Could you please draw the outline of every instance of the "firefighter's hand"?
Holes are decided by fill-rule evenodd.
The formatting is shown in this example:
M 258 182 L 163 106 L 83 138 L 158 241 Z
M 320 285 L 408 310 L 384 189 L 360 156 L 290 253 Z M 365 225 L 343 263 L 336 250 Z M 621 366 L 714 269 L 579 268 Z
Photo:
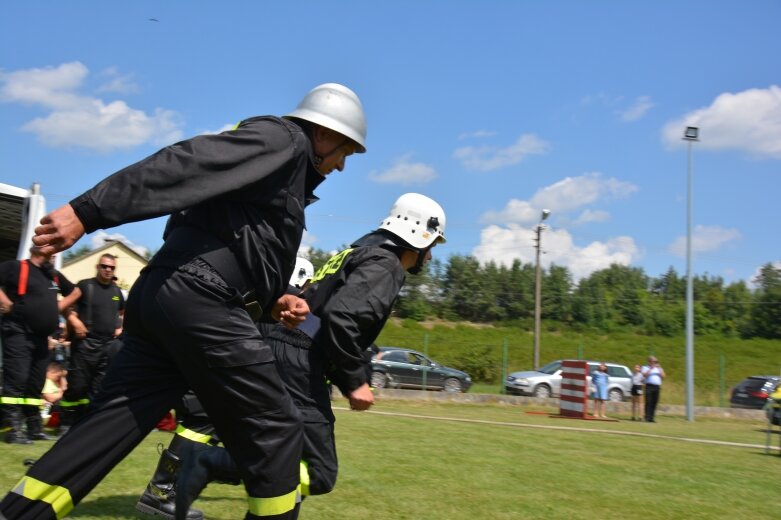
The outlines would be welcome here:
M 78 339 L 83 339 L 87 337 L 87 328 L 81 320 L 73 313 L 68 316 L 68 325 L 70 326 L 73 336 Z
M 41 225 L 35 228 L 35 235 L 32 239 L 34 244 L 42 254 L 50 254 L 68 249 L 85 234 L 85 228 L 70 205 L 67 204 L 56 209 L 41 219 L 40 223 Z
M 374 395 L 370 386 L 366 383 L 351 392 L 348 397 L 351 409 L 361 411 L 369 409 L 374 403 Z
M 279 298 L 272 308 L 272 317 L 289 329 L 295 328 L 305 320 L 310 311 L 307 303 L 305 300 L 294 295 L 286 294 Z

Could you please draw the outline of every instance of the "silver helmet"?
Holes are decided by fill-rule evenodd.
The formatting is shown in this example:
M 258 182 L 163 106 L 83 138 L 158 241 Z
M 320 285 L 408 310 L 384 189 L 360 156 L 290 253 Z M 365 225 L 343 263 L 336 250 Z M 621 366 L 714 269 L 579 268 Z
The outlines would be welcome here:
M 317 86 L 307 93 L 295 109 L 283 117 L 301 119 L 335 131 L 349 138 L 357 144 L 356 153 L 363 153 L 367 150 L 365 145 L 367 128 L 365 117 L 360 99 L 352 90 L 340 84 L 334 83 L 325 83 Z
M 416 193 L 407 193 L 398 198 L 392 207 L 390 213 L 382 222 L 379 228 L 384 229 L 392 233 L 414 248 L 420 250 L 424 249 L 436 242 L 444 243 L 446 219 L 444 211 L 440 205 L 429 197 Z

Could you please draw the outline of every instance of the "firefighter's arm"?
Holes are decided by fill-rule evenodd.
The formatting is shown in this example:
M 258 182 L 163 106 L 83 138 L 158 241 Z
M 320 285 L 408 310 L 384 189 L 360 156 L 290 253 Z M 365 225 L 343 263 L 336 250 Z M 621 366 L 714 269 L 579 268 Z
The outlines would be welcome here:
M 13 302 L 0 287 L 0 314 L 5 314 L 10 313 L 13 307 Z

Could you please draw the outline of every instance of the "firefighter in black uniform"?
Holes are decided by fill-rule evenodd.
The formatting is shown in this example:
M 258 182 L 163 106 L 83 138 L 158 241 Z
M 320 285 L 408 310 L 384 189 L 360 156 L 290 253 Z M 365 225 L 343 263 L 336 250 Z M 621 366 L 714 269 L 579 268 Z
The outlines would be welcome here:
M 416 193 L 408 193 L 398 199 L 378 229 L 359 239 L 349 248 L 332 257 L 314 276 L 303 292 L 311 311 L 310 319 L 297 329 L 290 330 L 278 325 L 263 325 L 264 337 L 273 349 L 276 363 L 286 387 L 304 419 L 304 447 L 302 452 L 300 489 L 302 497 L 328 493 L 335 485 L 338 468 L 334 436 L 334 421 L 327 378 L 347 397 L 353 410 L 366 410 L 375 402 L 370 386 L 370 348 L 385 324 L 405 280 L 405 270 L 416 274 L 431 257 L 431 250 L 438 242 L 444 242 L 445 213 L 435 201 Z M 201 449 L 185 455 L 177 484 L 176 511 L 186 511 L 208 482 L 238 483 L 240 476 L 230 455 L 221 447 L 202 445 Z M 184 514 L 177 513 L 176 518 L 185 518 Z
M 63 435 L 69 428 L 85 411 L 90 397 L 95 394 L 105 374 L 114 339 L 121 333 L 122 327 L 121 323 L 125 302 L 122 292 L 115 282 L 116 256 L 106 253 L 100 257 L 95 277 L 83 280 L 78 283 L 81 294 L 77 302 L 76 311 L 69 314 L 67 319 L 69 327 L 72 332 L 70 363 L 68 369 L 68 387 L 59 403 L 62 410 L 60 431 Z
M 68 307 L 78 295 L 78 291 L 73 284 L 52 266 L 52 254 L 42 254 L 31 248 L 30 258 L 25 260 L 10 260 L 0 264 L 0 310 L 3 314 L 2 324 L 3 384 L 0 400 L 3 409 L 4 427 L 8 428 L 5 438 L 6 442 L 14 444 L 29 444 L 33 440 L 51 440 L 43 431 L 40 410 L 43 403 L 41 393 L 44 385 L 49 358 L 48 337 L 58 329 L 60 311 Z M 58 293 L 68 297 L 58 303 Z M 27 432 L 25 436 L 21 425 L 26 422 Z
M 167 448 L 158 445 L 160 457 L 154 473 L 136 505 L 136 509 L 143 513 L 174 519 L 177 474 L 181 465 L 181 458 L 206 445 L 217 445 L 220 441 L 208 416 L 193 392 L 188 391 L 176 408 L 177 426 L 173 437 Z M 290 288 L 288 292 L 297 295 L 304 283 L 314 275 L 313 265 L 307 259 L 299 257 L 296 261 L 295 269 L 289 282 Z M 191 507 L 184 517 L 190 520 L 199 520 L 204 517 L 201 511 Z
M 146 436 L 189 388 L 195 392 L 228 450 L 237 462 L 249 498 L 246 518 L 280 519 L 293 517 L 298 506 L 297 491 L 302 432 L 302 422 L 276 371 L 270 348 L 265 344 L 245 306 L 250 302 L 286 325 L 294 326 L 306 319 L 307 303 L 285 292 L 304 229 L 304 207 L 317 199 L 312 192 L 330 171 L 343 169 L 347 155 L 365 151 L 366 124 L 359 98 L 345 86 L 329 83 L 313 88 L 292 112 L 283 117 L 263 116 L 244 120 L 233 130 L 216 135 L 202 135 L 168 147 L 113 175 L 43 219 L 32 241 L 44 251 L 61 250 L 71 246 L 86 232 L 171 213 L 164 234 L 165 243 L 131 289 L 126 308 L 122 347 L 111 362 L 98 395 L 91 402 L 87 414 L 42 457 L 0 503 L 0 510 L 8 519 L 61 518 Z

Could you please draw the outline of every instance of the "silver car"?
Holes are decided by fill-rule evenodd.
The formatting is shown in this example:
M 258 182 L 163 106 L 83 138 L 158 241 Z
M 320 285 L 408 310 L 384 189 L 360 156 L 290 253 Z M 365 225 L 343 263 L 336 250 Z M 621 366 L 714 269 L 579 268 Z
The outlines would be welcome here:
M 523 395 L 547 398 L 559 396 L 561 385 L 561 359 L 550 363 L 537 370 L 510 373 L 505 382 L 505 390 L 508 395 Z M 632 379 L 632 374 L 629 368 L 623 365 L 606 363 L 609 377 L 608 390 L 609 401 L 622 401 L 631 395 Z M 587 361 L 589 374 L 598 368 L 601 362 L 595 361 Z M 587 377 L 590 383 L 590 376 Z

